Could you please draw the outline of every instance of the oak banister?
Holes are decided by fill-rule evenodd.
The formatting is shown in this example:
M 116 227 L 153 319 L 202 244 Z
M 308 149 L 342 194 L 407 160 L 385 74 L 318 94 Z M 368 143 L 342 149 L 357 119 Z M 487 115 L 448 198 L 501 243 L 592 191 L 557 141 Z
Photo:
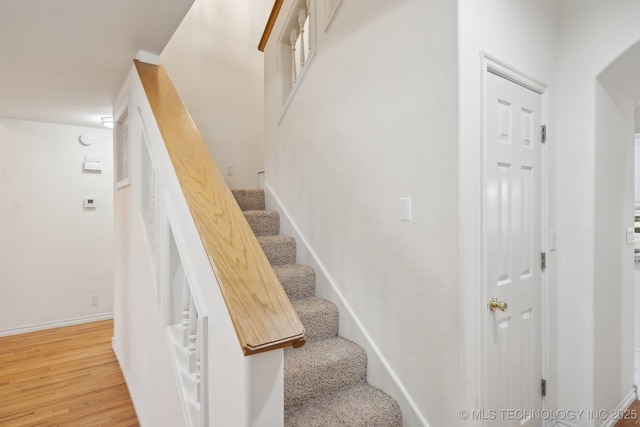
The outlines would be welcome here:
M 283 0 L 275 0 L 274 4 L 271 11 L 264 30 L 262 35 L 258 46 L 258 50 L 264 52 L 267 43 L 282 6 Z
M 135 61 L 135 65 L 197 230 L 223 297 L 243 353 L 248 355 L 292 346 L 299 347 L 305 343 L 304 327 L 284 291 L 204 143 L 200 134 L 169 78 L 164 67 Z

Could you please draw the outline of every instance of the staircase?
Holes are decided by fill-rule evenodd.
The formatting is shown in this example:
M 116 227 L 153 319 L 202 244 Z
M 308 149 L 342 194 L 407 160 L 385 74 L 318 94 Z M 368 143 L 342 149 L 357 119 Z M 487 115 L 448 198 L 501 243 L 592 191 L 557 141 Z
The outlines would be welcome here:
M 285 426 L 348 426 L 352 427 L 365 426 L 393 427 L 402 425 L 402 414 L 399 406 L 394 399 L 366 382 L 367 356 L 362 347 L 338 335 L 339 314 L 336 305 L 329 301 L 315 297 L 315 271 L 310 267 L 296 263 L 296 240 L 292 237 L 280 235 L 280 219 L 277 211 L 265 211 L 265 199 L 263 190 L 231 190 L 248 222 L 305 327 L 307 343 L 298 349 L 286 349 L 284 355 L 284 398 Z

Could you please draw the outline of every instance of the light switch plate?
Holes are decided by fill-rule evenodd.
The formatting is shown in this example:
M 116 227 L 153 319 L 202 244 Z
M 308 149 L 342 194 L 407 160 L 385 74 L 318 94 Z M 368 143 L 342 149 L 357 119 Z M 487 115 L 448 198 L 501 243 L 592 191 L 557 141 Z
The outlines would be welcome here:
M 634 244 L 635 242 L 635 232 L 634 227 L 628 227 L 626 231 L 626 243 L 629 244 Z
M 411 221 L 412 217 L 411 198 L 400 198 L 400 220 L 403 221 Z

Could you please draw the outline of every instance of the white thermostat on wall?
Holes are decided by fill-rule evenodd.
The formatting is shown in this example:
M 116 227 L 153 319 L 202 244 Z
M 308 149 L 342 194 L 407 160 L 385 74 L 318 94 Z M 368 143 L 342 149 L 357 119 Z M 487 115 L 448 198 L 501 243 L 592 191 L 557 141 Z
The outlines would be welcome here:
M 102 162 L 100 158 L 99 157 L 91 156 L 86 156 L 84 161 L 83 168 L 86 171 L 102 171 Z
M 82 144 L 86 146 L 93 144 L 94 140 L 95 139 L 91 136 L 86 134 L 82 134 L 79 139 Z
M 84 201 L 84 208 L 95 208 L 96 206 L 96 202 L 95 198 L 85 198 Z

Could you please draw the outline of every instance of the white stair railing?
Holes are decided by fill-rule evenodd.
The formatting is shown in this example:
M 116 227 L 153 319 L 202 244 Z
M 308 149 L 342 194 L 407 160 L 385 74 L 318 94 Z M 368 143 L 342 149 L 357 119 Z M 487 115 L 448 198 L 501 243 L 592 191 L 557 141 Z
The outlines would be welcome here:
M 296 83 L 299 73 L 299 65 L 296 60 L 297 56 L 296 54 L 298 34 L 296 29 L 291 29 L 290 34 L 290 38 L 289 38 L 291 46 L 291 72 L 292 84 Z
M 295 15 L 296 19 L 292 24 L 292 27 L 289 33 L 289 42 L 291 46 L 291 76 L 292 84 L 296 83 L 301 75 L 304 68 L 311 54 L 310 33 L 309 29 L 310 23 L 310 0 L 306 0 Z
M 169 264 L 175 267 L 174 278 L 170 284 L 171 288 L 168 294 L 182 297 L 178 298 L 169 298 L 169 313 L 180 313 L 180 317 L 170 321 L 170 325 L 166 329 L 166 334 L 170 347 L 171 357 L 183 399 L 183 406 L 189 426 L 208 426 L 208 413 L 206 405 L 208 392 L 207 375 L 202 373 L 207 366 L 201 362 L 207 360 L 208 338 L 206 333 L 208 318 L 201 315 L 193 295 L 190 282 L 186 276 L 184 267 L 177 248 L 173 246 L 170 250 L 169 257 Z M 171 235 L 170 241 L 175 241 L 175 236 Z
M 276 0 L 275 4 L 266 27 L 259 46 L 260 51 L 264 49 L 269 35 L 276 26 L 279 36 L 277 47 L 279 52 L 277 62 L 278 72 L 282 80 L 282 108 L 278 122 L 283 118 L 315 55 L 317 12 L 317 3 L 312 0 L 294 0 L 288 3 L 281 0 Z M 287 17 L 282 19 L 281 24 L 277 22 L 277 16 Z

